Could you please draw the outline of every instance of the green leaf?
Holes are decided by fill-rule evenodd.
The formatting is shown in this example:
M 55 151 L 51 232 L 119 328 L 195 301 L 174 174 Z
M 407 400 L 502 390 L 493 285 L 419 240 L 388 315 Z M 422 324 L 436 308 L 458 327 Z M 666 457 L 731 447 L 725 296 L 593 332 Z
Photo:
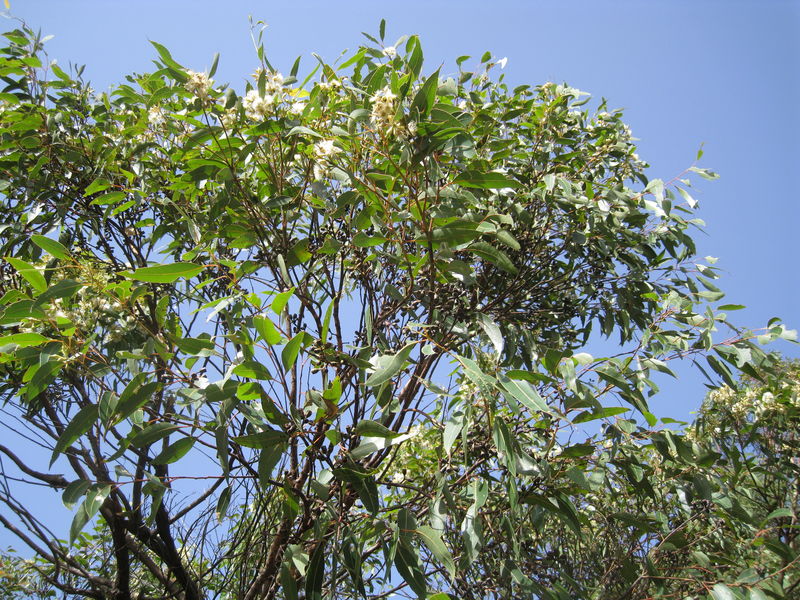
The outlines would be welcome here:
M 736 600 L 736 597 L 731 589 L 727 586 L 721 583 L 716 583 L 711 590 L 711 594 L 714 600 Z
M 70 298 L 85 285 L 81 283 L 70 279 L 64 279 L 59 281 L 54 285 L 50 287 L 38 296 L 35 300 L 35 305 L 39 306 L 54 299 Z
M 424 572 L 420 565 L 417 550 L 411 545 L 406 543 L 401 540 L 397 544 L 395 559 L 395 565 L 399 573 L 421 600 L 427 598 L 427 584 Z
M 20 347 L 27 347 L 36 346 L 53 340 L 37 333 L 19 333 L 0 337 L 0 348 L 9 345 L 14 345 Z
M 411 105 L 411 110 L 418 109 L 421 115 L 425 115 L 429 113 L 435 101 L 438 87 L 440 69 L 437 69 L 433 74 L 428 77 L 416 93 Z
M 120 395 L 120 397 L 115 409 L 115 422 L 119 422 L 127 417 L 150 401 L 155 393 L 159 388 L 161 384 L 158 382 L 146 382 L 146 374 L 140 373 L 131 380 Z
M 404 346 L 396 355 L 385 355 L 378 358 L 378 365 L 375 370 L 365 383 L 369 386 L 378 386 L 388 381 L 403 369 L 410 355 L 411 351 L 416 344 L 414 341 Z
M 226 486 L 220 494 L 215 510 L 215 516 L 220 523 L 225 519 L 230 502 L 232 493 L 231 486 Z
M 300 349 L 305 337 L 305 332 L 299 332 L 290 340 L 285 345 L 281 353 L 281 358 L 285 371 L 289 371 L 295 363 Z
M 202 271 L 206 267 L 190 263 L 173 263 L 141 268 L 131 273 L 123 273 L 124 276 L 128 278 L 149 283 L 172 283 L 181 278 L 189 278 L 193 277 Z
M 494 321 L 485 314 L 479 313 L 477 316 L 477 321 L 488 337 L 495 348 L 498 355 L 502 355 L 505 342 L 500 329 Z
M 533 412 L 543 412 L 549 414 L 553 413 L 535 388 L 527 382 L 523 380 L 514 380 L 504 376 L 500 379 L 503 389 L 523 405 Z
M 263 380 L 267 381 L 272 380 L 272 377 L 266 366 L 254 360 L 247 360 L 235 366 L 232 372 L 233 374 L 243 378 Z
M 194 444 L 196 439 L 192 437 L 184 437 L 171 444 L 155 457 L 152 461 L 153 464 L 170 464 L 175 462 L 187 454 Z
M 50 462 L 50 467 L 55 462 L 56 458 L 74 443 L 78 439 L 88 431 L 98 418 L 98 407 L 95 403 L 82 407 L 65 428 L 59 437 L 54 447 Z
M 365 248 L 377 246 L 383 244 L 388 240 L 384 237 L 380 236 L 369 236 L 362 232 L 358 232 L 353 238 L 352 242 L 354 246 Z
M 94 485 L 86 492 L 86 498 L 79 508 L 74 517 L 70 529 L 70 544 L 72 544 L 88 522 L 93 518 L 112 489 L 110 485 Z
M 79 480 L 74 480 L 65 489 L 62 495 L 62 501 L 65 507 L 71 510 L 78 500 L 83 497 L 86 492 L 92 485 L 91 481 Z
M 38 292 L 43 292 L 47 290 L 47 283 L 42 273 L 32 265 L 22 260 L 12 257 L 6 257 L 5 260 L 11 264 L 19 274 L 22 277 Z
M 270 346 L 280 343 L 282 336 L 270 319 L 262 316 L 255 316 L 253 319 L 253 326 L 256 330 L 261 338 Z
M 441 533 L 428 526 L 419 526 L 416 530 L 417 533 L 428 548 L 449 573 L 451 581 L 455 579 L 456 570 L 455 563 L 451 554 L 442 540 Z
M 60 372 L 63 366 L 60 360 L 51 359 L 36 368 L 32 376 L 25 389 L 25 395 L 31 401 L 44 391 L 56 378 Z
M 173 423 L 165 422 L 157 422 L 147 426 L 130 437 L 130 444 L 135 447 L 142 448 L 146 448 L 150 446 L 154 443 L 166 437 L 181 427 Z
M 505 252 L 496 248 L 488 243 L 479 241 L 471 244 L 467 249 L 475 254 L 488 261 L 509 274 L 515 275 L 519 272 L 517 268 Z
M 183 74 L 186 70 L 182 66 L 173 59 L 168 49 L 162 45 L 156 42 L 151 40 L 151 44 L 155 47 L 164 65 L 179 73 Z M 182 82 L 186 77 L 185 73 L 182 80 Z
M 272 448 L 288 440 L 288 436 L 284 431 L 271 430 L 267 430 L 258 433 L 242 436 L 232 438 L 232 441 L 244 447 L 264 450 Z
M 210 339 L 198 338 L 178 338 L 173 340 L 177 348 L 183 353 L 194 356 L 207 357 L 212 355 L 215 348 L 214 342 Z
M 764 592 L 760 589 L 756 588 L 751 588 L 749 591 L 749 600 L 768 600 L 768 598 Z
M 105 179 L 101 178 L 93 181 L 86 189 L 84 193 L 84 197 L 91 195 L 98 192 L 103 191 L 111 187 L 111 183 Z
M 469 188 L 490 189 L 517 188 L 521 186 L 520 182 L 509 178 L 503 174 L 494 172 L 483 173 L 472 171 L 465 171 L 458 176 L 453 182 L 454 184 Z
M 322 589 L 325 572 L 325 538 L 320 538 L 316 548 L 311 556 L 306 573 L 305 591 L 307 600 L 322 600 Z
M 372 437 L 387 438 L 391 438 L 399 436 L 400 434 L 389 429 L 380 423 L 372 420 L 361 420 L 356 426 L 355 430 L 359 435 Z
M 607 407 L 594 410 L 595 411 L 584 411 L 574 418 L 572 422 L 576 424 L 593 421 L 593 420 L 615 416 L 630 411 L 630 408 L 620 407 Z
M 275 314 L 280 315 L 283 311 L 292 295 L 294 294 L 295 289 L 294 287 L 284 292 L 277 294 L 274 298 L 271 304 L 271 309 Z
M 69 259 L 69 250 L 59 242 L 41 235 L 31 235 L 31 241 L 45 251 L 56 258 L 64 260 Z

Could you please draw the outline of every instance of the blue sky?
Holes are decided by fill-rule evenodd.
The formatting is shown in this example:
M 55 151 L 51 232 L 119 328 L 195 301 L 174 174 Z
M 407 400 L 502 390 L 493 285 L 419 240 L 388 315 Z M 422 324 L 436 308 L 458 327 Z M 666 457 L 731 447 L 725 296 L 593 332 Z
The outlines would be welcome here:
M 510 84 L 564 82 L 608 100 L 611 108 L 622 108 L 640 144 L 639 155 L 651 164 L 650 176 L 671 179 L 691 165 L 701 144 L 706 152 L 700 164 L 718 172 L 722 178 L 714 182 L 694 181 L 706 230 L 697 233 L 698 255 L 718 257 L 728 302 L 749 307 L 734 316 L 736 324 L 762 328 L 771 317 L 780 316 L 793 328 L 800 323 L 797 238 L 800 226 L 800 209 L 793 190 L 800 152 L 800 3 L 792 1 L 693 0 L 541 1 L 456 2 L 411 0 L 401 3 L 363 2 L 277 2 L 189 0 L 118 2 L 103 0 L 11 0 L 12 13 L 54 37 L 46 46 L 63 67 L 70 62 L 86 65 L 85 76 L 101 91 L 129 73 L 151 70 L 155 52 L 147 40 L 164 43 L 182 64 L 199 71 L 209 66 L 216 51 L 222 54 L 216 79 L 241 88 L 257 63 L 249 33 L 248 15 L 267 24 L 264 36 L 268 57 L 275 67 L 286 72 L 298 55 L 309 70 L 315 62 L 312 51 L 332 62 L 344 50 L 359 45 L 362 31 L 376 33 L 381 17 L 387 19 L 387 39 L 415 33 L 422 37 L 428 73 L 442 64 L 444 74 L 455 69 L 454 58 L 468 53 L 476 59 L 488 49 L 497 57 L 508 57 L 506 79 Z M 683 417 L 698 406 L 704 392 L 699 378 L 687 373 L 681 401 L 667 403 Z M 800 357 L 797 347 L 785 343 L 780 350 Z
M 332 62 L 344 49 L 358 46 L 362 31 L 376 33 L 381 17 L 387 19 L 387 38 L 393 40 L 403 34 L 420 34 L 425 52 L 427 73 L 442 65 L 444 74 L 455 70 L 455 57 L 467 54 L 477 60 L 487 49 L 497 57 L 508 57 L 506 79 L 510 84 L 566 82 L 622 108 L 640 144 L 639 155 L 651 164 L 650 176 L 669 180 L 691 165 L 701 144 L 706 152 L 701 164 L 720 173 L 720 181 L 696 180 L 696 193 L 707 228 L 696 236 L 700 256 L 714 255 L 724 273 L 720 286 L 729 293 L 725 301 L 749 307 L 735 315 L 735 322 L 755 328 L 763 326 L 773 316 L 782 316 L 792 328 L 800 324 L 798 271 L 800 212 L 794 190 L 800 155 L 800 2 L 778 0 L 494 1 L 318 2 L 278 2 L 185 0 L 117 2 L 106 0 L 11 0 L 11 13 L 56 38 L 47 43 L 48 53 L 64 67 L 70 62 L 87 65 L 85 75 L 101 91 L 130 72 L 151 70 L 155 55 L 148 38 L 166 45 L 180 63 L 199 71 L 209 66 L 216 51 L 222 54 L 216 80 L 241 88 L 257 63 L 249 35 L 248 14 L 267 23 L 265 39 L 269 61 L 286 73 L 298 54 L 304 57 L 301 74 L 314 66 L 313 51 Z M 684 371 L 680 382 L 652 407 L 657 414 L 686 417 L 701 404 L 704 391 L 700 378 Z M 785 344 L 779 348 L 791 356 L 800 356 L 797 346 Z M 0 21 L 5 31 L 15 25 L 9 21 Z

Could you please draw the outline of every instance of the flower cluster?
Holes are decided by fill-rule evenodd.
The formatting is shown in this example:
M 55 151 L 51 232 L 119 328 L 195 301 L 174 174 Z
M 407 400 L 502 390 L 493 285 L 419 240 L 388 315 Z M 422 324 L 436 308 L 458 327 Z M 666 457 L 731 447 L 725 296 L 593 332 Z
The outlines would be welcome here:
M 258 91 L 254 89 L 247 92 L 242 102 L 245 114 L 249 119 L 256 120 L 263 120 L 269 113 L 276 99 L 273 94 L 267 94 L 262 97 Z
M 335 146 L 333 140 L 324 140 L 315 144 L 313 148 L 314 160 L 315 158 L 314 173 L 315 179 L 322 179 L 329 175 L 333 166 L 332 161 L 333 156 L 341 152 L 341 149 Z
M 393 131 L 396 111 L 396 95 L 391 91 L 390 87 L 386 86 L 374 94 L 371 99 L 372 104 L 371 121 L 378 128 L 389 132 Z
M 204 72 L 196 72 L 191 70 L 187 70 L 188 79 L 184 86 L 187 91 L 199 98 L 206 99 L 208 96 L 213 84 L 213 80 Z
M 259 83 L 263 73 L 265 80 L 265 93 L 273 95 L 282 91 L 284 83 L 284 77 L 280 72 L 274 71 L 269 71 L 265 72 L 264 68 L 258 67 L 252 77 Z
M 151 125 L 155 127 L 159 127 L 165 123 L 166 119 L 163 110 L 159 106 L 155 105 L 150 107 L 148 111 L 148 121 Z

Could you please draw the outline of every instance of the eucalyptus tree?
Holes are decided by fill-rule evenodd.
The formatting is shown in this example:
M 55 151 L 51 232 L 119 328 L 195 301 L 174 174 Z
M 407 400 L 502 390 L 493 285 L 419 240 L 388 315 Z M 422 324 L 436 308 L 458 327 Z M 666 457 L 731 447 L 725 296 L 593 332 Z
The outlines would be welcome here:
M 387 46 L 381 33 L 333 66 L 321 61 L 301 80 L 299 59 L 283 76 L 258 49 L 258 66 L 243 91 L 215 83 L 216 60 L 206 73 L 183 67 L 158 43 L 155 72 L 132 75 L 107 93 L 95 93 L 80 77 L 42 59 L 42 41 L 26 27 L 7 33 L 1 61 L 0 191 L 3 205 L 0 355 L 5 422 L 46 457 L 19 443 L 3 446 L 2 522 L 39 558 L 30 563 L 47 584 L 73 598 L 379 598 L 393 594 L 437 598 L 566 598 L 585 589 L 601 565 L 571 566 L 556 558 L 569 551 L 531 533 L 564 526 L 579 547 L 596 533 L 575 490 L 648 485 L 642 468 L 607 456 L 606 438 L 634 450 L 653 437 L 651 370 L 669 373 L 668 360 L 691 355 L 727 382 L 738 368 L 758 377 L 770 359 L 710 303 L 721 298 L 713 265 L 694 262 L 691 172 L 713 179 L 714 173 L 694 167 L 670 183 L 648 178 L 620 111 L 587 109 L 588 95 L 562 84 L 508 87 L 499 73 L 504 63 L 485 53 L 473 71 L 462 56 L 450 71 L 423 72 L 423 50 L 416 35 Z M 26 481 L 55 489 L 75 512 L 67 540 L 61 540 L 19 498 Z M 584 346 L 598 336 L 612 337 L 621 347 L 619 355 L 594 358 Z M 574 443 L 583 423 L 601 421 L 609 435 Z M 780 323 L 770 323 L 767 338 L 790 336 Z M 715 345 L 716 329 L 726 329 L 731 337 Z M 638 527 L 621 517 L 615 528 Z M 634 592 L 649 585 L 624 581 Z

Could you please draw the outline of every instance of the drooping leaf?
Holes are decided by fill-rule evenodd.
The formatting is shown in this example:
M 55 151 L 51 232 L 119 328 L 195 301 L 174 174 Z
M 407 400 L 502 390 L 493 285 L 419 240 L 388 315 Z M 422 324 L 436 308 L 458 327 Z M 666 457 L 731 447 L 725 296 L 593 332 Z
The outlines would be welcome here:
M 486 189 L 519 188 L 521 185 L 518 181 L 508 178 L 505 174 L 493 172 L 485 173 L 472 171 L 464 171 L 452 182 L 463 187 Z
M 135 280 L 150 283 L 173 283 L 179 279 L 184 278 L 192 278 L 202 271 L 206 267 L 190 263 L 172 263 L 140 268 L 131 273 L 125 273 L 124 275 L 129 278 Z
M 400 351 L 393 355 L 385 355 L 378 358 L 378 366 L 366 381 L 366 385 L 371 386 L 378 386 L 388 381 L 397 374 L 404 368 L 407 361 L 413 348 L 416 344 L 414 341 L 404 346 Z
M 285 432 L 274 430 L 269 430 L 243 436 L 233 437 L 232 441 L 240 445 L 245 447 L 264 450 L 272 448 L 286 441 L 289 438 Z
M 69 259 L 69 252 L 66 247 L 56 240 L 40 235 L 32 235 L 31 240 L 35 244 L 56 258 L 64 260 Z
M 428 526 L 417 526 L 416 532 L 422 540 L 440 563 L 444 566 L 448 573 L 451 580 L 455 580 L 456 572 L 455 562 L 452 555 L 442 540 L 441 533 Z
M 195 444 L 196 439 L 192 437 L 186 437 L 178 440 L 171 444 L 155 457 L 152 461 L 153 464 L 170 464 L 176 462 L 188 453 Z
M 57 457 L 73 444 L 76 440 L 86 433 L 98 419 L 98 406 L 95 404 L 90 404 L 81 408 L 66 427 L 58 439 L 55 445 L 51 456 L 50 465 L 52 466 Z

